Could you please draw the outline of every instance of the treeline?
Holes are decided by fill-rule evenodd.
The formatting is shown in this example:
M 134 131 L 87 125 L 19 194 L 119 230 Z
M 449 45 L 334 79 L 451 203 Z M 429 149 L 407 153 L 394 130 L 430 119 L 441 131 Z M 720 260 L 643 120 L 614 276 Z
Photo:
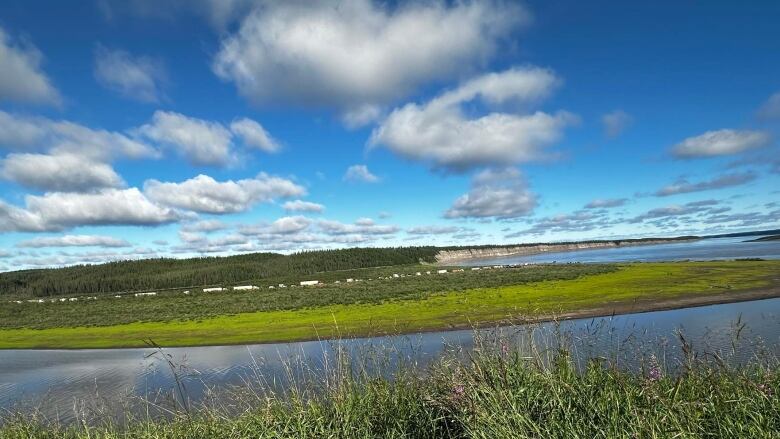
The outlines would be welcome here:
M 0 274 L 0 295 L 29 296 L 39 297 L 147 290 L 221 284 L 231 284 L 252 279 L 274 278 L 309 275 L 320 272 L 428 262 L 433 262 L 439 247 L 404 247 L 400 248 L 359 248 L 302 252 L 289 255 L 270 253 L 259 253 L 222 257 L 207 257 L 184 259 L 163 258 L 114 262 L 97 265 L 81 265 L 52 269 L 25 270 Z

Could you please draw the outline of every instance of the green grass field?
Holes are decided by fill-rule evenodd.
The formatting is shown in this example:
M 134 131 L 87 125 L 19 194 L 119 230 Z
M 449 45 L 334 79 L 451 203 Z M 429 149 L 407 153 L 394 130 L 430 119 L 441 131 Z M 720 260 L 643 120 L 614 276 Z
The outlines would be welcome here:
M 735 261 L 728 262 L 641 263 L 602 267 L 591 273 L 585 268 L 579 273 L 558 274 L 556 280 L 527 281 L 542 276 L 544 267 L 522 268 L 516 272 L 534 273 L 523 282 L 508 276 L 503 281 L 520 283 L 480 288 L 475 287 L 383 297 L 377 301 L 364 301 L 213 316 L 213 312 L 223 312 L 216 297 L 209 315 L 201 318 L 171 319 L 98 326 L 69 326 L 34 329 L 27 327 L 0 330 L 0 348 L 101 348 L 143 346 L 150 339 L 162 346 L 177 346 L 252 343 L 385 334 L 464 327 L 527 318 L 537 318 L 591 309 L 609 310 L 634 303 L 637 310 L 651 308 L 654 301 L 677 298 L 702 297 L 726 293 L 738 301 L 741 293 L 780 286 L 780 261 Z M 306 294 L 319 295 L 320 288 L 302 289 Z M 150 303 L 161 298 L 148 298 L 137 302 Z M 176 301 L 188 301 L 189 297 L 181 296 Z M 42 305 L 25 303 L 25 308 Z M 142 318 L 153 320 L 153 316 L 138 315 Z M 96 308 L 108 313 L 108 307 Z M 461 280 L 473 273 L 465 272 Z M 53 309 L 60 304 L 50 304 Z
M 400 266 L 320 273 L 313 278 L 326 283 L 316 287 L 295 287 L 268 289 L 268 285 L 277 285 L 282 282 L 288 285 L 296 285 L 295 279 L 258 279 L 244 283 L 264 287 L 253 291 L 203 293 L 200 288 L 189 288 L 192 294 L 184 295 L 181 289 L 170 291 L 158 291 L 158 296 L 138 298 L 124 296 L 118 300 L 111 294 L 98 295 L 96 300 L 80 300 L 76 302 L 36 303 L 8 304 L 11 306 L 0 306 L 0 329 L 40 329 L 81 326 L 104 326 L 140 322 L 162 322 L 180 320 L 196 320 L 254 312 L 309 309 L 332 305 L 379 304 L 387 301 L 421 299 L 437 293 L 454 292 L 477 288 L 524 284 L 546 280 L 565 280 L 587 275 L 616 271 L 615 265 L 564 265 L 536 266 L 519 269 L 456 272 L 445 275 L 415 275 L 432 269 L 421 265 Z M 346 278 L 364 279 L 360 282 L 344 283 Z M 393 274 L 399 274 L 399 278 L 392 278 Z

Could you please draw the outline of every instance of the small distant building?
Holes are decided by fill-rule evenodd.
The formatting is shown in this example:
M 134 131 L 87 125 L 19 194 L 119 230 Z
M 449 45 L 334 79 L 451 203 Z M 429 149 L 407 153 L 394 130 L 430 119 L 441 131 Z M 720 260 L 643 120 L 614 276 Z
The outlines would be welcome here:
M 341 282 L 340 280 L 337 280 L 333 283 L 338 284 L 342 283 Z
M 312 280 L 308 281 L 301 281 L 300 284 L 302 286 L 314 286 L 319 284 L 320 282 L 317 280 Z
M 446 274 L 448 271 L 445 269 L 441 269 L 436 272 L 439 274 Z
M 398 278 L 399 276 L 399 274 L 393 274 L 393 278 Z
M 117 295 L 115 295 L 114 298 L 120 298 L 123 296 Z
M 135 293 L 134 296 L 136 297 L 151 296 L 155 296 L 158 294 L 155 292 L 147 292 L 143 293 Z
M 474 267 L 470 269 L 473 271 L 478 271 L 482 269 L 479 267 Z
M 220 292 L 224 290 L 223 288 L 219 287 L 214 287 L 210 288 L 205 288 L 201 291 L 206 292 Z
M 253 285 L 244 285 L 242 286 L 237 286 L 231 287 L 234 289 L 233 290 L 237 291 L 254 290 L 259 288 Z
M 76 301 L 79 299 L 77 298 L 68 298 L 68 301 L 72 301 L 70 302 Z
M 183 293 L 183 294 L 188 295 L 190 294 L 190 291 L 189 290 L 185 290 Z
M 281 288 L 286 288 L 287 286 L 286 284 L 282 283 L 278 284 L 278 287 Z
M 270 287 L 269 285 L 269 289 L 275 289 L 275 288 L 272 284 Z
M 416 276 L 420 276 L 423 274 L 420 272 L 416 272 L 415 274 Z
M 431 271 L 426 271 L 425 273 L 426 275 L 430 275 L 431 273 Z
M 350 283 L 354 282 L 354 279 L 353 278 L 350 278 L 346 279 L 347 284 L 348 283 Z

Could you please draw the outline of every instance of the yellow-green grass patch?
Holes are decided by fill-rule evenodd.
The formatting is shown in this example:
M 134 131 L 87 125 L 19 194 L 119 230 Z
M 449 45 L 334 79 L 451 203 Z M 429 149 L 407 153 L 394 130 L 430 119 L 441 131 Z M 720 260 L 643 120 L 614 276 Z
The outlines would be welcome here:
M 737 301 L 744 292 L 777 287 L 780 283 L 780 261 L 731 261 L 722 262 L 637 263 L 621 265 L 618 271 L 561 281 L 546 281 L 513 286 L 471 289 L 459 292 L 439 293 L 419 299 L 395 300 L 377 304 L 332 305 L 300 310 L 257 312 L 187 321 L 134 323 L 110 326 L 40 329 L 18 329 L 0 330 L 0 348 L 100 348 L 144 346 L 144 340 L 151 340 L 162 346 L 183 346 L 291 341 L 321 338 L 359 336 L 452 328 L 521 318 L 535 318 L 598 308 L 608 313 L 610 308 L 637 302 L 650 305 L 655 301 L 687 297 L 702 297 L 725 294 Z

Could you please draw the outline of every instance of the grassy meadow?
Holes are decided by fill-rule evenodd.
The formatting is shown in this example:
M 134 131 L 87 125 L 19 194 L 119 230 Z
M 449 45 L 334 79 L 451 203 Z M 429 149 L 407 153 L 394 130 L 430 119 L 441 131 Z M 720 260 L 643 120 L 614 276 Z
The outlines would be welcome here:
M 186 296 L 175 292 L 154 297 L 117 299 L 109 298 L 74 303 L 0 304 L 0 348 L 102 348 L 144 346 L 149 339 L 162 346 L 179 346 L 268 342 L 373 335 L 466 327 L 484 324 L 540 319 L 571 313 L 608 314 L 612 312 L 651 309 L 659 302 L 727 295 L 724 300 L 738 300 L 743 293 L 780 286 L 780 261 L 719 261 L 713 262 L 642 263 L 614 265 L 569 264 L 405 277 L 317 287 L 246 292 L 203 293 Z M 418 267 L 406 266 L 408 272 L 420 271 Z

